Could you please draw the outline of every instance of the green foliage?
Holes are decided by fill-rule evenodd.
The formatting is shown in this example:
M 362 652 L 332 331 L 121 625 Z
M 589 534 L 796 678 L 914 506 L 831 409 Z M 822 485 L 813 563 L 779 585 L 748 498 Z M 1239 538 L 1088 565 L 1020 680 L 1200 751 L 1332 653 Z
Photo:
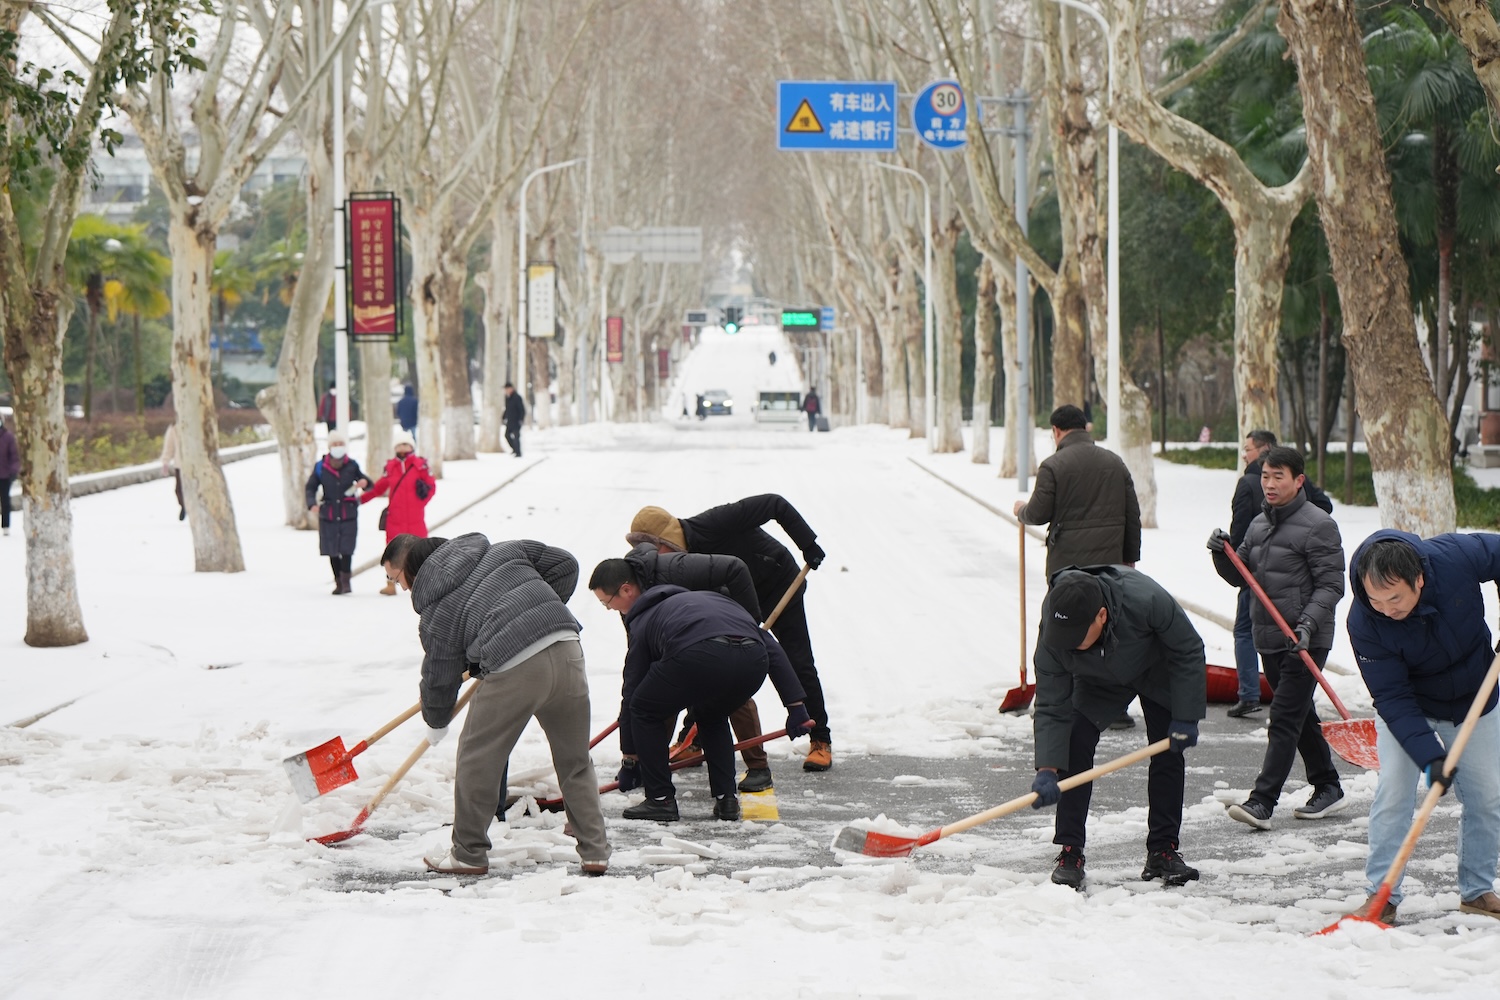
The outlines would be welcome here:
M 1457 523 L 1459 527 L 1493 531 L 1500 530 L 1500 489 L 1479 487 L 1465 468 L 1454 468 L 1454 492 L 1457 509 Z
M 1187 449 L 1181 448 L 1169 449 L 1164 457 L 1168 460 L 1178 464 L 1190 465 L 1210 469 L 1234 470 L 1240 468 L 1240 449 L 1236 447 L 1204 447 Z

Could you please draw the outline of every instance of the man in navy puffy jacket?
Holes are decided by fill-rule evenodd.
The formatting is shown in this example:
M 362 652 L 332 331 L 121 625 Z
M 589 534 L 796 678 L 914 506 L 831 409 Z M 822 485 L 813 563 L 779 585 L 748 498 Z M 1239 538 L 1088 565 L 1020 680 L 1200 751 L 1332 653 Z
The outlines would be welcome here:
M 1386 874 L 1409 827 L 1415 807 L 1419 775 L 1442 782 L 1446 754 L 1485 677 L 1493 657 L 1491 633 L 1484 619 L 1483 583 L 1500 580 L 1500 534 L 1443 534 L 1424 540 L 1413 534 L 1387 529 L 1373 533 L 1350 560 L 1350 580 L 1354 601 L 1346 623 L 1351 645 L 1377 712 L 1377 745 L 1381 767 L 1369 825 L 1370 851 L 1366 872 L 1372 894 Z M 1462 804 L 1458 872 L 1462 911 L 1500 918 L 1500 899 L 1493 890 L 1500 850 L 1500 718 L 1492 690 L 1451 782 Z M 1390 923 L 1402 898 L 1399 881 L 1381 918 Z

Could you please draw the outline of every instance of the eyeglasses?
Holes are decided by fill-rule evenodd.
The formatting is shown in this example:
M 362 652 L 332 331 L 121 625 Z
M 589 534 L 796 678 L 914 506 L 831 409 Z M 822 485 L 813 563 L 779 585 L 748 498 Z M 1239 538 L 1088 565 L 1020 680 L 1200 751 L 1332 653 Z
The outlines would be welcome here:
M 401 581 L 399 576 L 393 576 L 388 573 L 384 576 L 389 584 L 399 584 Z
M 608 610 L 612 610 L 610 607 L 611 602 L 619 595 L 620 591 L 623 587 L 623 585 L 607 596 L 600 599 L 601 606 Z

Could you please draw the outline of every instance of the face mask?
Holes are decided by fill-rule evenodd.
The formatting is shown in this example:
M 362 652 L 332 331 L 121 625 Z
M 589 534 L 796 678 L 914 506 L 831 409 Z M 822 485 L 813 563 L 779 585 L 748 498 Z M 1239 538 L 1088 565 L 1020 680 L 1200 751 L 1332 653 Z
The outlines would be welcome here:
M 341 446 L 334 446 L 329 449 L 331 457 L 338 459 L 344 458 L 346 454 L 346 449 Z

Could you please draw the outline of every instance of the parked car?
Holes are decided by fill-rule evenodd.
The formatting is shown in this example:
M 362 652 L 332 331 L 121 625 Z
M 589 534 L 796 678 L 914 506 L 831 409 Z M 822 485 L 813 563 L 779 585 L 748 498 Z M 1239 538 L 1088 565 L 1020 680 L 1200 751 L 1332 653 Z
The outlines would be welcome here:
M 710 389 L 703 394 L 704 410 L 707 415 L 732 415 L 733 401 L 726 389 Z

